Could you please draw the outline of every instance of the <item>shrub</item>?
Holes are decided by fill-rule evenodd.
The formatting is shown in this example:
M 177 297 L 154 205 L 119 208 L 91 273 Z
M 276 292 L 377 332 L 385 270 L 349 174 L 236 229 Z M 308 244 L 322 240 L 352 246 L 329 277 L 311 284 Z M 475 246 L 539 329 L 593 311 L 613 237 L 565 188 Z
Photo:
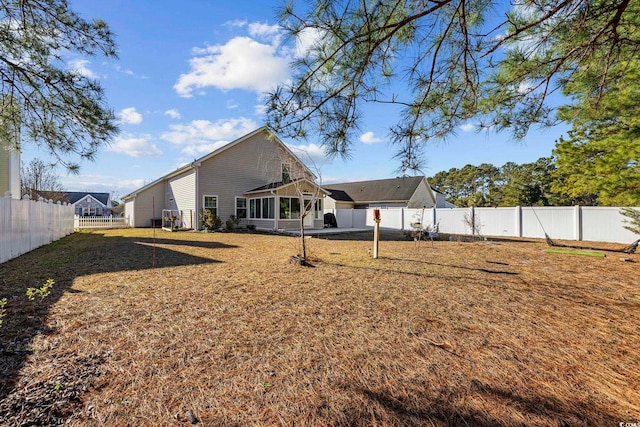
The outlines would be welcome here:
M 231 231 L 239 226 L 241 221 L 239 218 L 234 215 L 231 215 L 229 219 L 226 222 L 226 229 L 230 231 Z

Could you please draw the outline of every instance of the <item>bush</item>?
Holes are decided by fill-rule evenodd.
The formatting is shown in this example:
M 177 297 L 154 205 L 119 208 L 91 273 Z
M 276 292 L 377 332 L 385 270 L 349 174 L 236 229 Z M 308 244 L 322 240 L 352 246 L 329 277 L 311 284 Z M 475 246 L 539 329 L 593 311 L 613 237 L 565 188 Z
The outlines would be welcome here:
M 231 215 L 229 219 L 226 222 L 226 229 L 230 231 L 231 231 L 239 226 L 241 220 L 234 215 Z
M 208 230 L 215 230 L 220 229 L 222 224 L 222 220 L 217 216 L 213 215 L 213 212 L 209 209 L 202 209 L 200 213 L 200 219 L 202 223 L 204 228 Z

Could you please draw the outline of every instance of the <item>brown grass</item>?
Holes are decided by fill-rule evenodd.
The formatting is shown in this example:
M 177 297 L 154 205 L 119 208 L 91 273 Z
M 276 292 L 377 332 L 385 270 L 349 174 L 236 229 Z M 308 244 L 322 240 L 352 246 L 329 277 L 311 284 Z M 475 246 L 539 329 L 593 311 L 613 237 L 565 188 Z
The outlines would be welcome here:
M 155 244 L 151 230 L 113 230 L 76 234 L 0 266 L 0 297 L 9 296 L 6 321 L 0 332 L 0 425 L 58 425 L 161 426 L 189 424 L 186 412 L 191 411 L 203 426 L 427 425 L 511 426 L 608 425 L 637 421 L 640 416 L 640 285 L 637 263 L 620 261 L 627 255 L 608 253 L 606 258 L 544 253 L 544 242 L 423 242 L 419 245 L 388 235 L 380 245 L 381 259 L 370 259 L 371 234 L 309 241 L 315 267 L 301 267 L 288 259 L 295 253 L 296 238 L 256 234 L 156 232 Z M 56 281 L 53 294 L 42 302 L 28 303 L 24 289 L 42 284 L 49 276 Z

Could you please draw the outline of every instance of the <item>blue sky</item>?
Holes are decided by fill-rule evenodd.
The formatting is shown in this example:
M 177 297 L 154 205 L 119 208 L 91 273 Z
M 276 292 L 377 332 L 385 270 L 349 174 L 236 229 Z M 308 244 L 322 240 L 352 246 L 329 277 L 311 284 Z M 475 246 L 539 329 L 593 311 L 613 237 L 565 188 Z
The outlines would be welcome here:
M 264 92 L 289 77 L 288 61 L 296 51 L 284 43 L 276 21 L 275 9 L 278 2 L 190 0 L 177 1 L 159 0 L 70 0 L 70 6 L 85 18 L 100 18 L 106 21 L 116 36 L 119 59 L 67 57 L 67 65 L 99 80 L 105 89 L 107 100 L 120 119 L 121 134 L 111 144 L 100 151 L 95 162 L 83 162 L 79 175 L 69 175 L 60 169 L 62 183 L 68 191 L 110 191 L 118 198 L 196 158 L 259 127 L 264 124 L 263 106 Z M 566 128 L 556 128 L 533 132 L 522 142 L 511 142 L 506 134 L 485 133 L 479 134 L 471 130 L 473 123 L 468 123 L 446 142 L 429 144 L 425 149 L 426 161 L 425 175 L 430 176 L 442 170 L 485 162 L 500 166 L 508 161 L 523 163 L 550 155 L 556 141 Z M 324 159 L 321 148 L 312 136 L 306 141 L 284 140 L 291 146 L 305 151 L 316 163 L 323 183 L 389 178 L 397 175 L 398 162 L 392 158 L 397 150 L 385 141 L 389 122 L 384 110 L 371 108 L 365 112 L 361 138 L 353 142 L 352 159 Z M 21 157 L 24 163 L 35 157 L 47 160 L 44 154 L 27 145 Z

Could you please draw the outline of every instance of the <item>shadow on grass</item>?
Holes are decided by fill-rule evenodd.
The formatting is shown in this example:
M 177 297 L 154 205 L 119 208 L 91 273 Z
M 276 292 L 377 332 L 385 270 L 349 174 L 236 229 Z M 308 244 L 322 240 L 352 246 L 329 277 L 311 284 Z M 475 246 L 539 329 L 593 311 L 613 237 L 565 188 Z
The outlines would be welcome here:
M 399 395 L 390 391 L 354 386 L 342 386 L 360 396 L 358 400 L 366 403 L 360 408 L 352 408 L 344 417 L 349 420 L 347 425 L 360 425 L 364 422 L 373 421 L 373 417 L 393 421 L 393 425 L 414 426 L 428 425 L 485 427 L 501 425 L 522 426 L 538 425 L 555 426 L 592 425 L 618 425 L 621 420 L 608 413 L 605 408 L 592 405 L 588 402 L 574 400 L 569 397 L 545 394 L 535 390 L 527 390 L 525 395 L 497 386 L 487 385 L 473 379 L 462 390 L 453 385 L 439 390 L 425 381 L 418 381 L 410 386 L 410 392 Z M 498 419 L 481 407 L 474 408 L 469 399 L 470 395 L 477 395 L 478 402 L 489 403 L 502 408 Z
M 497 270 L 488 269 L 480 267 L 472 267 L 447 264 L 424 261 L 386 257 L 381 257 L 380 260 L 397 261 L 411 263 L 416 263 L 448 268 L 479 272 L 483 273 L 501 275 L 518 275 L 519 273 L 511 271 Z M 404 271 L 397 269 L 392 269 L 379 267 L 363 266 L 349 265 L 327 261 L 323 261 L 324 264 L 348 268 L 367 270 L 377 272 L 391 273 L 424 277 L 434 277 L 434 273 L 420 272 Z M 447 276 L 448 279 L 460 279 L 463 277 Z
M 173 250 L 170 246 L 186 246 L 213 249 L 221 249 L 234 247 L 215 242 L 182 240 L 178 234 L 175 239 L 169 238 L 106 236 L 100 233 L 76 233 L 0 265 L 0 298 L 7 297 L 6 313 L 0 332 L 0 425 L 59 425 L 78 408 L 82 393 L 99 373 L 104 355 L 68 355 L 64 365 L 53 363 L 60 372 L 56 384 L 29 384 L 29 391 L 16 389 L 18 379 L 27 359 L 31 353 L 30 347 L 36 336 L 54 333 L 46 326 L 49 310 L 65 293 L 78 292 L 71 289 L 75 278 L 93 274 L 144 270 L 156 268 L 217 263 L 222 261 Z M 28 301 L 26 291 L 28 287 L 39 288 L 50 278 L 55 281 L 51 294 L 42 300 Z M 60 381 L 75 387 L 60 387 Z

